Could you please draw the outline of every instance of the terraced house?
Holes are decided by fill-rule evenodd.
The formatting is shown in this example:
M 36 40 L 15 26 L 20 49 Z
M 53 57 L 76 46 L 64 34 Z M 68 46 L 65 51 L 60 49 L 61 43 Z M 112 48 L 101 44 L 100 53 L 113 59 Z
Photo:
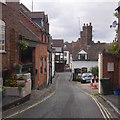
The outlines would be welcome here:
M 11 72 L 15 72 L 14 67 L 14 65 L 19 64 L 23 65 L 22 66 L 22 71 L 25 72 L 27 71 L 32 73 L 32 88 L 35 89 L 39 89 L 43 87 L 49 83 L 49 76 L 51 76 L 47 73 L 49 68 L 48 62 L 49 56 L 48 48 L 49 40 L 49 27 L 48 16 L 43 12 L 32 12 L 28 9 L 22 4 L 19 3 L 19 0 L 15 1 L 17 2 L 12 2 L 0 3 L 2 7 L 2 17 L 0 21 L 1 29 L 2 27 L 2 32 L 0 46 L 0 54 L 2 54 L 2 69 L 3 81 L 5 80 L 7 75 Z

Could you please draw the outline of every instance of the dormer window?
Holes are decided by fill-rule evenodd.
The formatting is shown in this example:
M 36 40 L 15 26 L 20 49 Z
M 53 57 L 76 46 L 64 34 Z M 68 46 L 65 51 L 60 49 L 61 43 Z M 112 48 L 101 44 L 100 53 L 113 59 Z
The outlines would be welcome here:
M 87 60 L 88 58 L 88 54 L 83 50 L 81 50 L 78 54 L 78 60 Z

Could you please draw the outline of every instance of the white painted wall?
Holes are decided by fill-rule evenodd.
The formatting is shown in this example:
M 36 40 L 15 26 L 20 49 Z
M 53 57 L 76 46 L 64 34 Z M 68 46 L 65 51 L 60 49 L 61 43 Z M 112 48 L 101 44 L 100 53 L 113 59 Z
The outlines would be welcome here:
M 99 74 L 98 73 L 99 81 L 99 93 L 102 94 L 103 92 L 101 87 L 101 83 L 100 79 L 103 78 L 103 54 L 101 53 L 100 52 L 98 62 Z
M 54 76 L 55 72 L 55 53 L 52 53 L 52 78 Z
M 69 62 L 70 66 L 69 64 L 71 70 L 72 68 L 72 54 L 70 54 L 70 64 Z
M 72 61 L 72 72 L 74 72 L 74 68 L 80 68 L 84 67 L 88 68 L 88 72 L 92 66 L 93 67 L 98 66 L 98 61 Z
M 64 60 L 66 60 L 66 64 L 69 65 L 70 60 L 69 51 L 64 51 L 65 54 L 66 52 L 66 57 L 64 53 Z

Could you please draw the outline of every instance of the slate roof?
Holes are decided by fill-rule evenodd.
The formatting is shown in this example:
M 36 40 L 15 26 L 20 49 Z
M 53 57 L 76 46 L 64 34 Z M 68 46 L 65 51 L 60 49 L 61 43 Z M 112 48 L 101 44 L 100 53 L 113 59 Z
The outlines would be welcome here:
M 72 52 L 73 60 L 76 61 L 78 60 L 78 53 L 83 50 L 88 54 L 88 60 L 94 60 L 92 61 L 97 60 L 98 60 L 98 54 L 104 50 L 104 48 L 105 50 L 108 44 L 104 43 L 93 43 L 90 45 L 85 45 L 80 42 L 81 41 L 75 41 L 77 42 L 67 43 L 68 44 L 64 43 L 66 46 L 67 47 L 63 50 L 67 50 L 70 51 L 71 54 Z
M 52 41 L 52 46 L 55 47 L 62 47 L 63 49 L 64 45 L 64 40 L 62 39 L 52 39 L 51 43 Z

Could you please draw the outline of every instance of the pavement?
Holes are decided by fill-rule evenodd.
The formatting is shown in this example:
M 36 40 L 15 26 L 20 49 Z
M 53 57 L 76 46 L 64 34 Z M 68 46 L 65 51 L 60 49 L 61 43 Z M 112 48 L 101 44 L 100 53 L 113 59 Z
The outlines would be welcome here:
M 15 99 L 12 97 L 7 97 L 3 99 L 3 106 L 8 106 L 11 104 L 13 105 L 9 107 L 5 107 L 5 109 L 3 109 L 3 119 L 5 115 L 6 116 L 11 116 L 9 115 L 15 113 L 15 111 L 19 110 L 19 111 L 36 103 L 39 101 L 40 101 L 51 94 L 54 93 L 54 92 L 56 88 L 56 82 L 59 75 L 59 74 L 56 73 L 55 77 L 53 79 L 53 83 L 48 86 L 48 87 L 41 90 L 32 90 L 31 96 L 28 96 L 26 99 L 22 100 L 20 99 L 22 98 L 16 98 Z M 83 87 L 82 88 L 84 91 L 96 96 L 97 95 L 103 99 L 105 101 L 120 115 L 120 94 L 119 96 L 115 95 L 111 94 L 113 95 L 99 95 L 98 93 L 98 89 L 94 89 L 94 88 L 89 85 L 91 84 L 79 84 L 79 87 Z M 18 101 L 18 99 L 21 101 L 23 101 L 23 102 L 19 102 L 15 104 L 16 101 Z M 98 86 L 98 83 L 95 84 Z

